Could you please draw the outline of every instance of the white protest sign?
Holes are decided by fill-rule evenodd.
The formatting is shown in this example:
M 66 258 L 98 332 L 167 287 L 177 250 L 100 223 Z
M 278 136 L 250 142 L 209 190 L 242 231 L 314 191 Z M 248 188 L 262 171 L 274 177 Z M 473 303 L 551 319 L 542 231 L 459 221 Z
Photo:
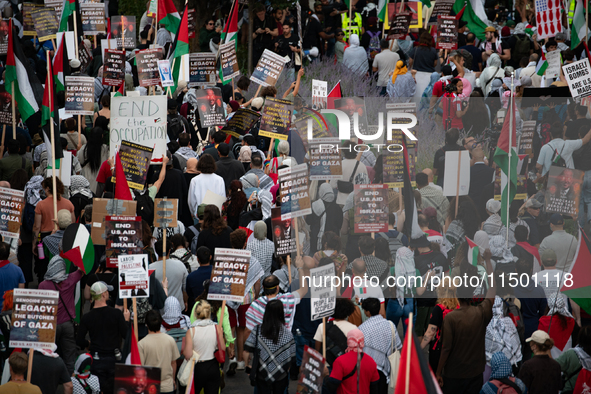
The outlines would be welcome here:
M 63 158 L 61 159 L 60 168 L 55 170 L 56 176 L 58 176 L 62 182 L 64 186 L 71 186 L 72 158 L 72 153 L 64 150 L 63 154 Z M 48 177 L 52 176 L 54 170 L 48 169 L 47 172 Z
M 169 60 L 159 60 L 158 63 L 158 67 L 161 81 L 162 87 L 165 87 L 174 86 L 174 82 L 172 76 L 170 64 Z
M 311 294 L 311 321 L 326 317 L 332 316 L 336 306 L 336 288 L 331 286 L 331 278 L 336 275 L 335 267 L 335 263 L 310 269 L 310 282 L 309 286 Z
M 117 40 L 115 39 L 106 40 L 108 39 L 102 39 L 101 42 L 102 59 L 105 59 L 104 50 L 107 49 L 117 49 Z
M 315 105 L 317 109 L 322 109 L 326 108 L 327 104 L 327 82 L 325 81 L 318 80 L 312 79 L 312 99 L 313 105 Z
M 57 33 L 56 34 L 56 42 L 58 46 L 61 45 L 62 40 L 65 34 L 66 40 L 66 47 L 69 61 L 76 58 L 75 41 L 75 39 L 74 32 L 59 32 Z
M 548 63 L 548 67 L 545 71 L 546 78 L 556 78 L 560 75 L 561 58 L 561 54 L 559 50 L 557 50 L 546 53 L 546 59 Z
M 144 254 L 137 255 L 118 255 L 119 283 L 119 298 L 131 298 L 135 297 L 140 298 L 145 298 L 149 296 L 149 274 L 148 270 L 149 262 L 148 255 Z
M 459 196 L 468 195 L 470 184 L 470 158 L 468 150 L 462 151 L 451 151 L 445 152 L 445 166 L 443 192 L 444 196 L 456 196 L 457 193 Z M 457 192 L 458 188 L 458 166 L 459 168 L 459 192 Z M 514 160 L 519 160 L 516 156 Z
M 584 97 L 591 95 L 591 76 L 589 60 L 586 58 L 570 64 L 567 64 L 562 67 L 564 75 L 568 84 L 571 94 L 573 98 Z
M 109 157 L 114 157 L 123 140 L 139 144 L 154 149 L 152 157 L 152 162 L 160 162 L 162 155 L 166 154 L 167 126 L 167 96 L 149 96 L 135 97 L 119 96 L 113 98 L 111 102 L 111 115 L 110 152 Z

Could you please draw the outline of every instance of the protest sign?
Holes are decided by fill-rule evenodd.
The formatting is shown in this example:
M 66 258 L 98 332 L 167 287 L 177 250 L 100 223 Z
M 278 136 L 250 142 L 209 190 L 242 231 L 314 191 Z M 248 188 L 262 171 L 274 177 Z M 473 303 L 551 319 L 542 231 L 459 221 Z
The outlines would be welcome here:
M 154 201 L 155 210 L 154 213 L 154 226 L 161 228 L 174 228 L 178 226 L 178 199 L 156 198 Z
M 104 49 L 103 81 L 103 85 L 110 86 L 119 86 L 123 83 L 125 75 L 125 50 L 108 49 Z
M 105 216 L 105 230 L 106 246 L 105 253 L 107 260 L 107 267 L 117 267 L 118 263 L 118 257 L 121 255 L 140 254 L 142 252 L 139 243 L 141 241 L 142 227 L 141 216 Z
M 437 16 L 437 40 L 436 49 L 441 49 L 452 50 L 457 49 L 458 27 L 458 20 L 453 16 Z
M 393 153 L 389 152 L 387 155 L 383 155 L 383 182 L 392 188 L 399 188 L 404 186 L 404 158 L 405 152 L 401 151 L 400 153 Z M 416 172 L 415 172 L 417 152 L 416 142 L 407 143 L 406 148 L 406 152 L 408 159 L 408 166 L 410 174 L 412 187 L 416 186 L 415 178 Z
M 23 3 L 22 9 L 23 19 L 23 36 L 36 36 L 37 34 L 34 23 L 32 13 L 37 9 L 44 8 L 43 5 L 32 3 Z
M 82 24 L 82 28 L 85 35 L 96 35 L 105 33 L 106 29 L 105 20 L 106 22 L 105 13 L 105 5 L 102 3 L 80 3 L 80 9 Z
M 117 41 L 117 48 L 132 49 L 136 47 L 136 16 L 113 15 L 111 18 L 111 37 Z
M 240 75 L 240 70 L 236 53 L 236 50 L 234 40 L 224 44 L 219 45 L 220 64 L 222 72 L 221 73 L 221 78 L 223 82 L 230 80 Z
M 329 138 L 334 137 L 330 132 L 330 130 L 323 116 L 319 113 L 309 108 L 304 107 L 303 109 L 296 114 L 295 127 L 301 139 L 306 152 L 309 150 L 308 141 L 308 129 L 312 128 L 312 137 L 314 140 L 324 138 Z
M 311 201 L 309 195 L 309 186 L 308 167 L 306 163 L 282 169 L 278 171 L 278 175 L 280 184 L 281 196 L 281 216 L 282 220 L 304 216 L 311 214 Z
M 561 59 L 561 50 L 554 50 L 546 53 L 546 61 L 548 62 L 548 66 L 545 71 L 546 78 L 556 78 L 560 75 Z
M 8 188 L 0 187 L 0 236 L 7 238 L 19 238 L 22 214 L 25 204 L 23 191 Z
M 166 154 L 167 144 L 167 96 L 154 96 L 132 97 L 120 96 L 112 98 L 111 103 L 110 157 L 113 157 L 121 144 L 123 140 L 136 143 L 154 149 L 152 156 L 152 161 L 160 162 L 163 154 Z
M 361 185 L 354 185 L 354 202 L 355 210 L 354 233 L 388 232 L 388 186 L 384 184 L 363 184 Z
M 561 21 L 562 15 L 561 9 L 563 4 L 557 0 L 535 0 L 536 23 L 537 35 L 537 40 L 539 40 L 550 37 L 554 37 L 558 33 L 562 31 L 562 25 Z
M 251 81 L 263 86 L 274 86 L 279 78 L 285 64 L 285 59 L 279 55 L 267 49 L 265 49 L 259 60 L 259 61 L 250 78 Z
M 115 364 L 114 373 L 114 388 L 113 393 L 121 394 L 124 393 L 137 393 L 156 394 L 160 393 L 161 377 L 161 369 L 157 367 L 139 366 L 135 365 Z
M 320 319 L 320 318 L 332 316 L 334 312 L 336 304 L 336 296 L 337 298 L 336 288 L 331 285 L 331 279 L 336 275 L 335 264 L 330 264 L 311 269 L 309 275 L 311 281 L 309 286 L 311 302 L 311 319 L 312 321 Z
M 56 17 L 55 10 L 51 8 L 39 7 L 33 10 L 32 10 L 31 14 L 35 28 L 36 33 L 39 40 L 41 42 L 49 40 L 56 39 L 56 34 L 58 30 L 58 23 Z
M 516 194 L 513 200 L 520 200 L 527 199 L 526 175 L 517 174 L 517 181 Z M 499 201 L 502 199 L 501 180 L 502 176 L 501 174 L 501 170 L 498 166 L 495 170 L 494 189 L 494 199 Z
M 409 28 L 412 16 L 410 12 L 404 12 L 395 14 L 389 21 L 390 28 L 390 32 L 387 39 L 404 39 L 408 33 Z
M 261 117 L 261 115 L 253 110 L 242 108 L 235 112 L 231 119 L 228 120 L 226 124 L 222 129 L 226 134 L 229 134 L 237 138 L 247 133 Z
M 12 106 L 11 95 L 5 91 L 0 93 L 0 124 L 8 125 L 12 125 Z
M 555 166 L 551 166 L 548 175 L 548 181 L 545 196 L 545 210 L 549 213 L 557 213 L 577 217 L 579 210 L 579 204 L 584 175 L 584 171 Z
M 586 58 L 579 61 L 564 65 L 562 68 L 572 96 L 574 98 L 591 96 L 591 76 L 589 59 Z
M 147 87 L 161 84 L 160 83 L 160 76 L 158 66 L 158 61 L 162 59 L 162 51 L 159 49 L 145 49 L 136 53 L 136 61 L 140 86 Z
M 322 356 L 322 354 L 305 344 L 297 386 L 297 394 L 317 394 L 321 393 L 323 385 L 323 377 L 325 365 L 325 360 Z
M 251 257 L 251 251 L 243 249 L 230 249 L 217 247 L 215 249 L 208 296 L 207 300 L 221 300 L 232 301 L 241 303 L 244 299 L 248 269 Z
M 273 239 L 275 246 L 275 251 L 278 256 L 285 256 L 297 251 L 296 239 L 293 231 L 292 230 L 292 220 L 288 219 L 282 220 L 281 207 L 271 208 L 271 219 L 273 230 Z
M 201 52 L 199 53 L 191 53 L 189 56 L 189 87 L 215 85 L 216 81 L 216 59 L 215 54 L 207 52 Z
M 56 176 L 59 177 L 63 184 L 65 186 L 69 187 L 71 184 L 72 162 L 72 156 L 73 158 L 72 152 L 64 151 L 63 156 L 59 164 L 60 168 L 56 169 L 55 172 Z M 51 177 L 54 170 L 50 169 L 46 169 L 46 177 Z
M 66 94 L 65 113 L 71 115 L 94 115 L 94 104 L 95 100 L 94 95 L 94 78 L 90 77 L 74 76 L 65 76 Z
M 327 108 L 327 92 L 328 94 L 327 86 L 327 82 L 325 81 L 313 79 L 312 82 L 312 102 L 314 107 L 318 110 Z
M 3 19 L 1 20 L 0 21 L 0 55 L 6 55 L 8 50 L 8 40 L 9 24 L 9 20 L 7 19 Z
M 172 75 L 169 59 L 164 60 L 158 60 L 158 67 L 160 79 L 160 83 L 162 87 L 169 87 L 174 86 L 174 81 Z
M 522 133 L 519 140 L 519 149 L 518 154 L 521 155 L 525 154 L 529 155 L 530 159 L 534 157 L 533 148 L 533 143 L 534 133 L 536 129 L 536 121 L 534 120 L 532 121 L 524 121 L 522 127 Z
M 215 193 L 210 190 L 207 190 L 202 200 L 202 204 L 210 205 L 214 205 L 222 212 L 223 205 L 227 200 L 226 196 L 225 195 L 223 196 Z
M 209 87 L 204 89 L 199 89 L 195 91 L 197 99 L 197 105 L 199 113 L 201 125 L 203 127 L 222 126 L 226 125 L 224 110 L 222 102 L 222 98 L 221 89 L 217 87 Z
M 153 148 L 122 140 L 119 150 L 119 155 L 126 178 L 129 187 L 140 191 L 144 189 L 148 170 L 152 156 Z M 112 177 L 112 182 L 116 183 L 116 178 Z
M 133 298 L 131 297 L 146 298 L 149 296 L 149 276 L 148 267 L 150 263 L 147 254 L 135 254 L 133 255 L 119 255 L 118 258 L 119 282 L 119 298 Z
M 91 238 L 94 245 L 106 245 L 105 226 L 105 220 L 106 216 L 136 216 L 137 201 L 116 200 L 114 199 L 93 198 L 92 223 Z
M 334 102 L 335 108 L 346 113 L 350 121 L 350 135 L 352 136 L 356 135 L 354 128 L 354 116 L 358 117 L 357 123 L 359 132 L 363 135 L 369 134 L 369 131 L 365 101 L 363 97 L 346 97 L 348 98 L 336 99 Z
M 197 21 L 197 17 L 196 10 L 193 8 L 189 9 L 188 10 L 188 38 L 193 38 L 195 37 Z
M 60 0 L 45 0 L 44 3 L 45 7 L 54 9 L 56 14 L 56 17 L 60 19 L 62 11 L 63 7 L 64 2 Z
M 55 344 L 55 339 L 57 324 L 57 313 L 59 298 L 59 292 L 52 290 L 39 290 L 15 288 L 13 294 L 13 307 L 11 319 L 11 323 L 9 348 L 52 349 Z
M 470 157 L 468 151 L 447 151 L 445 154 L 445 166 L 443 192 L 444 196 L 462 196 L 468 194 L 470 186 Z M 458 181 L 458 175 L 459 177 L 459 184 Z
M 108 49 L 117 49 L 117 40 L 115 39 L 105 39 L 100 41 L 101 43 L 101 50 L 103 58 L 104 60 L 105 58 L 105 50 Z M 70 48 L 68 45 L 68 55 L 70 55 Z
M 292 101 L 281 99 L 276 99 L 271 97 L 267 97 L 263 108 L 259 132 L 259 136 L 274 138 L 282 140 L 287 140 L 288 138 L 293 108 Z
M 323 138 L 321 139 L 314 139 L 309 144 L 310 176 L 310 180 L 342 180 L 342 160 L 339 148 L 340 140 L 337 138 Z
M 453 8 L 454 2 L 453 0 L 437 0 L 433 8 L 433 10 L 431 16 L 437 18 L 440 16 L 448 16 L 450 15 Z
M 83 43 L 81 43 L 78 47 L 78 58 L 81 64 L 81 73 L 86 73 L 88 67 L 92 61 L 93 58 L 91 53 L 90 52 L 88 47 Z

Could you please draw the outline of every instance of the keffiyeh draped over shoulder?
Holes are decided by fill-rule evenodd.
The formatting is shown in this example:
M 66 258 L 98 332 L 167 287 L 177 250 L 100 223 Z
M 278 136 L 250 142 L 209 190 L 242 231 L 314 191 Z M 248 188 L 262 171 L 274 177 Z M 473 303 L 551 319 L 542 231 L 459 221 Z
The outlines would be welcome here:
M 198 104 L 196 96 L 196 92 L 194 88 L 190 88 L 185 94 L 183 98 L 183 104 L 187 103 L 191 104 L 194 108 L 198 108 Z
M 38 202 L 44 198 L 41 195 L 42 191 L 42 187 L 41 185 L 44 179 L 41 175 L 35 175 L 28 181 L 25 187 L 25 194 L 26 202 L 34 206 L 36 206 Z
M 97 376 L 91 374 L 90 370 L 93 360 L 90 354 L 86 353 L 87 354 L 81 354 L 76 361 L 74 374 L 71 378 L 74 388 L 74 394 L 100 394 L 100 383 Z
M 493 316 L 487 327 L 485 339 L 485 349 L 487 361 L 490 363 L 495 353 L 502 352 L 508 358 L 511 365 L 516 365 L 522 358 L 520 339 L 515 325 L 510 317 L 505 317 L 503 311 L 503 299 L 496 295 L 492 310 Z
M 396 297 L 400 305 L 404 307 L 404 298 L 410 296 L 412 289 L 412 283 L 415 282 L 410 280 L 410 276 L 415 275 L 416 273 L 413 251 L 406 247 L 400 247 L 396 253 L 395 272 L 397 278 L 402 276 L 406 277 L 407 286 L 405 288 L 398 286 L 396 288 Z
M 162 326 L 167 330 L 175 328 L 188 329 L 190 325 L 190 321 L 186 316 L 182 315 L 182 312 L 180 304 L 177 298 L 172 296 L 168 296 L 165 302 L 164 308 L 164 312 L 162 316 Z
M 90 188 L 90 184 L 88 180 L 84 177 L 80 175 L 71 176 L 70 195 L 72 196 L 76 194 L 81 194 L 91 199 L 94 197 L 92 192 Z

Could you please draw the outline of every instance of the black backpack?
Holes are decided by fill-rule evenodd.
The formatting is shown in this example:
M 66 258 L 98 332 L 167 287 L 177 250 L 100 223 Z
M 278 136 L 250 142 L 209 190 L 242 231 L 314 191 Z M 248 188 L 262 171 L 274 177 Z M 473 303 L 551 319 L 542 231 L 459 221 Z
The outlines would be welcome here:
M 179 115 L 173 116 L 169 115 L 167 119 L 167 132 L 169 137 L 171 141 L 176 141 L 181 133 L 185 131 L 184 123 Z
M 329 321 L 326 325 L 326 359 L 329 365 L 333 365 L 334 361 L 340 356 L 344 354 L 347 348 L 347 336 L 343 333 L 339 327 L 335 325 L 333 321 Z
M 141 216 L 141 218 L 151 225 L 154 220 L 154 200 L 150 196 L 148 190 L 144 190 L 146 191 L 140 192 L 134 191 L 135 197 L 137 204 L 136 212 L 137 216 Z
M 34 225 L 35 219 L 35 212 L 36 206 L 33 205 L 27 202 L 25 205 L 23 214 L 23 218 L 22 223 L 24 228 L 28 231 L 32 231 Z
M 515 45 L 511 52 L 511 60 L 515 63 L 519 64 L 519 63 L 523 57 L 529 58 L 530 54 L 530 50 L 531 44 L 528 36 L 524 34 L 519 35 L 515 35 L 516 40 Z

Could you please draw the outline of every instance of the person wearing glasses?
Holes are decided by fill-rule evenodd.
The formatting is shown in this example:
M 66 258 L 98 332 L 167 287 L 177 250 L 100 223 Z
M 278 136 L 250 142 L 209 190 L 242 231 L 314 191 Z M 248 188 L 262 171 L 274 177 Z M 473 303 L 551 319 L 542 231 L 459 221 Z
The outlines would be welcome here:
M 216 37 L 220 36 L 221 27 L 215 28 L 215 21 L 212 17 L 205 21 L 205 25 L 201 28 L 199 36 L 199 46 L 201 52 L 210 52 L 209 46 L 210 40 Z
M 540 214 L 543 204 L 534 197 L 528 200 L 525 204 L 525 213 L 521 217 L 522 220 L 526 222 L 529 227 L 529 244 L 538 248 L 539 248 L 541 242 L 540 231 L 538 224 L 538 218 Z

